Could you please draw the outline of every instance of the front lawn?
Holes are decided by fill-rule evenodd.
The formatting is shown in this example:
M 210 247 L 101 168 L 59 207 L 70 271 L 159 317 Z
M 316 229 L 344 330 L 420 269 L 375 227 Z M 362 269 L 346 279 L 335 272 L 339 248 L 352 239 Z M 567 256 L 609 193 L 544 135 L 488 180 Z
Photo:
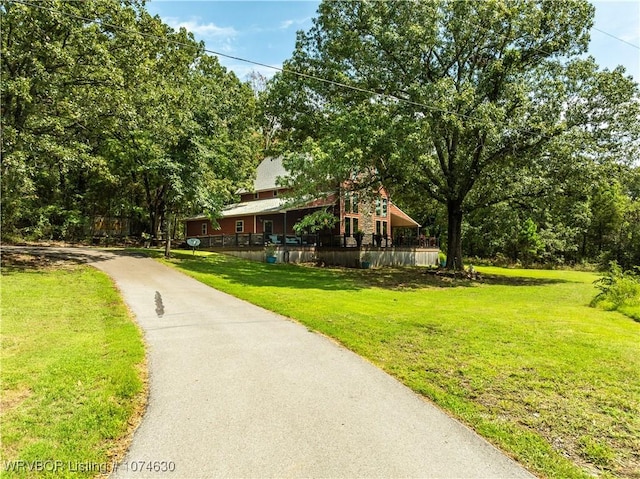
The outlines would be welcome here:
M 175 252 L 170 264 L 213 287 L 292 318 L 341 342 L 462 420 L 538 475 L 549 477 L 640 476 L 640 324 L 619 313 L 604 311 L 587 306 L 596 292 L 592 282 L 598 277 L 590 273 L 566 271 L 534 271 L 481 268 L 485 280 L 476 283 L 437 277 L 419 269 L 348 270 L 250 262 L 219 254 Z
M 2 477 L 92 477 L 109 471 L 117 455 L 125 451 L 126 440 L 144 406 L 145 390 L 144 347 L 139 329 L 133 322 L 114 285 L 106 275 L 90 267 L 67 264 L 46 264 L 46 259 L 3 252 L 1 304 L 2 318 L 1 420 L 2 424 Z

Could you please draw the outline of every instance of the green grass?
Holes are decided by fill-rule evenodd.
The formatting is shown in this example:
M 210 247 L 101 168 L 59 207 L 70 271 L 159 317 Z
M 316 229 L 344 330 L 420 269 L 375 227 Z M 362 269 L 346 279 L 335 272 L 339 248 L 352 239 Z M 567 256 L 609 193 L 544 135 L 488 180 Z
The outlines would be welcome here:
M 90 267 L 73 265 L 41 266 L 25 255 L 12 263 L 10 255 L 3 251 L 3 263 L 10 263 L 2 269 L 2 368 L 1 372 L 2 386 L 2 462 L 0 473 L 1 477 L 93 477 L 107 470 L 116 453 L 122 452 L 123 440 L 131 431 L 132 422 L 141 411 L 145 398 L 144 347 L 140 332 L 133 322 L 116 289 L 108 277 Z
M 636 321 L 640 322 L 640 305 L 635 305 L 637 306 L 619 306 L 618 311 L 635 320 Z
M 292 318 L 341 342 L 463 421 L 538 475 L 549 477 L 640 477 L 640 324 L 616 312 L 604 311 L 587 306 L 596 292 L 592 282 L 598 277 L 591 273 L 567 271 L 515 270 L 480 268 L 485 280 L 474 283 L 435 276 L 420 269 L 347 270 L 249 262 L 218 254 L 176 252 L 169 263 L 206 284 Z

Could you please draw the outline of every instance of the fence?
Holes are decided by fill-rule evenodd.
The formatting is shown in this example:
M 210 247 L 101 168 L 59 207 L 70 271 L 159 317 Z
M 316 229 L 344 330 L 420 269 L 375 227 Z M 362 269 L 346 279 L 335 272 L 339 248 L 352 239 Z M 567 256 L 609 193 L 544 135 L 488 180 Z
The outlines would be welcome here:
M 234 234 L 223 234 L 198 237 L 201 248 L 224 247 L 240 247 L 263 246 L 269 244 L 293 246 L 310 246 L 336 248 L 354 248 L 363 245 L 375 246 L 379 248 L 402 247 L 435 248 L 439 248 L 438 238 L 433 237 L 427 238 L 423 236 L 417 237 L 408 237 L 398 236 L 393 241 L 391 237 L 373 234 L 363 236 L 359 246 L 357 239 L 352 236 L 346 235 L 321 235 L 317 234 L 296 236 L 292 235 L 285 236 L 281 235 L 261 233 L 238 233 Z

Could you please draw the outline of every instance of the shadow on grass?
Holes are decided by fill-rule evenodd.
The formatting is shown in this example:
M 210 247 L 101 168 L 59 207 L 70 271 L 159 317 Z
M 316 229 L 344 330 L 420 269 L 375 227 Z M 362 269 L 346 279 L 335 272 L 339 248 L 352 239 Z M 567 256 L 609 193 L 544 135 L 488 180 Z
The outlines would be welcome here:
M 390 289 L 416 289 L 428 287 L 439 288 L 464 287 L 476 287 L 481 285 L 533 286 L 556 284 L 570 282 L 563 279 L 511 277 L 495 275 L 482 275 L 478 280 L 473 280 L 457 275 L 441 273 L 421 267 L 406 267 L 404 268 L 382 268 L 369 271 L 354 270 L 355 274 L 361 276 L 362 282 L 369 286 Z
M 1 262 L 3 275 L 11 274 L 19 272 L 37 272 L 42 270 L 61 269 L 76 265 L 88 264 L 107 260 L 112 257 L 110 253 L 97 250 L 93 250 L 89 253 L 78 248 L 68 247 L 44 246 L 13 246 L 3 245 L 1 250 L 2 256 Z
M 346 271 L 321 269 L 291 264 L 269 264 L 245 260 L 220 254 L 203 257 L 191 257 L 187 254 L 176 253 L 171 261 L 186 271 L 198 273 L 215 275 L 235 284 L 259 287 L 263 286 L 302 289 L 318 289 L 332 291 L 345 291 L 362 289 L 363 285 L 358 283 L 353 276 Z
M 223 254 L 215 254 L 204 256 L 196 256 L 184 251 L 174 251 L 171 261 L 180 268 L 194 273 L 215 275 L 236 284 L 259 287 L 264 286 L 303 289 L 316 289 L 340 291 L 359 290 L 373 287 L 396 290 L 431 288 L 476 287 L 482 285 L 537 286 L 569 282 L 561 279 L 514 277 L 494 275 L 483 275 L 481 280 L 472 280 L 435 273 L 434 271 L 419 267 L 393 268 L 389 267 L 363 270 L 349 268 L 329 267 L 320 268 L 308 265 L 288 264 L 270 264 L 246 260 Z M 161 252 L 152 250 L 130 250 L 128 254 L 143 255 L 158 258 L 164 257 Z
M 517 286 L 535 286 L 570 283 L 577 283 L 573 281 L 555 278 L 542 278 L 520 277 L 493 275 L 483 275 L 481 282 L 485 284 L 494 285 Z

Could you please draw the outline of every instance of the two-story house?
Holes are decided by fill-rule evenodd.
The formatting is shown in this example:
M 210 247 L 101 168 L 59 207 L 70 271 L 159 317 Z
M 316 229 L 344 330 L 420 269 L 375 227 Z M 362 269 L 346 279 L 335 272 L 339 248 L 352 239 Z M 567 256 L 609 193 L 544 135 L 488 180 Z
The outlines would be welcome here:
M 337 192 L 324 198 L 293 207 L 290 201 L 282 197 L 285 189 L 277 185 L 277 177 L 286 177 L 288 173 L 283 166 L 281 158 L 265 158 L 258 167 L 252 191 L 245 191 L 240 193 L 240 202 L 229 205 L 223 210 L 218 221 L 219 227 L 214 229 L 207 216 L 196 216 L 186 220 L 186 237 L 203 237 L 215 235 L 227 235 L 242 234 L 263 235 L 265 241 L 278 242 L 285 241 L 289 244 L 302 244 L 306 240 L 296 236 L 293 227 L 303 217 L 321 208 L 327 209 L 335 214 L 338 220 L 333 228 L 319 232 L 318 237 L 324 245 L 355 245 L 355 236 L 358 231 L 364 233 L 363 241 L 364 245 L 379 240 L 381 246 L 391 246 L 395 228 L 418 228 L 419 224 L 392 203 L 384 188 L 380 188 L 373 201 L 360 199 L 356 193 L 348 191 Z

